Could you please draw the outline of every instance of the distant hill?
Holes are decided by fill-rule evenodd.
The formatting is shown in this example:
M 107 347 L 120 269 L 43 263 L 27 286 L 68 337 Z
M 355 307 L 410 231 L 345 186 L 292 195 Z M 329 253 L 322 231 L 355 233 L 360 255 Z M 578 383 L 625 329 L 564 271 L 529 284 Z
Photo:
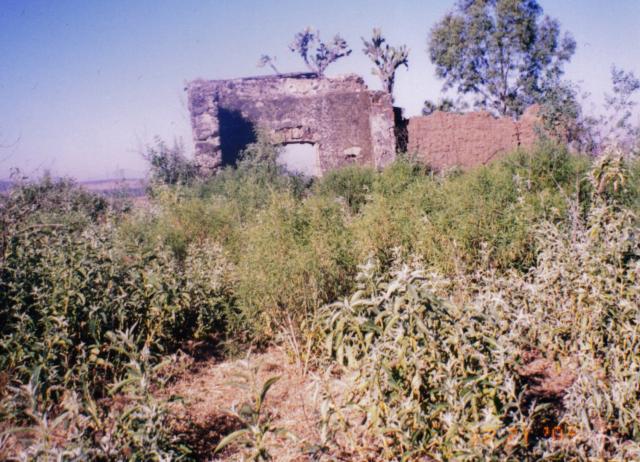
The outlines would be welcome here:
M 78 185 L 89 191 L 99 194 L 109 196 L 119 195 L 121 194 L 130 197 L 140 197 L 145 195 L 147 183 L 145 179 L 108 179 L 104 180 L 97 180 L 79 181 Z M 6 192 L 11 188 L 12 182 L 8 180 L 0 180 L 0 192 Z
M 109 179 L 105 180 L 96 180 L 84 181 L 78 182 L 81 186 L 90 191 L 100 194 L 109 195 L 109 196 L 121 193 L 131 197 L 136 197 L 143 196 L 145 193 L 147 182 L 143 179 Z

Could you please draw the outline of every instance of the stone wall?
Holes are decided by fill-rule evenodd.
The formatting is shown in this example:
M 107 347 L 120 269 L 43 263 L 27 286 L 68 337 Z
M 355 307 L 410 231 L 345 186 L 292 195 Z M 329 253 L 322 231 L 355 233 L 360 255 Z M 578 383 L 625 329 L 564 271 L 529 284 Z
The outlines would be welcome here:
M 409 119 L 408 130 L 408 152 L 437 170 L 458 166 L 465 168 L 484 164 L 520 146 L 528 147 L 534 144 L 537 137 L 538 111 L 537 107 L 530 107 L 518 121 L 508 118 L 497 118 L 486 112 L 476 112 L 461 114 L 442 112 L 436 112 L 428 116 L 414 117 Z
M 353 75 L 337 78 L 319 78 L 313 74 L 293 74 L 215 81 L 197 80 L 189 83 L 187 88 L 196 153 L 196 162 L 203 171 L 208 172 L 235 161 L 239 151 L 255 140 L 255 130 L 260 129 L 277 144 L 298 143 L 312 143 L 316 145 L 318 173 L 322 174 L 332 169 L 351 164 L 367 165 L 382 168 L 395 159 L 394 115 L 390 96 L 383 92 L 369 91 L 361 78 Z

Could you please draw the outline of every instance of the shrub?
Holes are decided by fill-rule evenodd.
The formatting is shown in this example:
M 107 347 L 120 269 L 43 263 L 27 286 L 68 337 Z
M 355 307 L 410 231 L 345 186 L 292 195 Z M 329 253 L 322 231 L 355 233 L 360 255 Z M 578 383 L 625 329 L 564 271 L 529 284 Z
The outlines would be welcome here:
M 148 146 L 144 156 L 150 165 L 152 182 L 157 184 L 174 185 L 187 185 L 193 183 L 198 175 L 198 170 L 196 164 L 185 157 L 184 152 L 184 147 L 176 141 L 170 148 L 163 140 L 157 138 L 154 140 L 155 146 Z
M 613 154 L 590 161 L 548 144 L 472 171 L 436 174 L 403 158 L 382 172 L 353 167 L 329 175 L 312 186 L 278 168 L 270 149 L 257 143 L 235 168 L 193 185 L 156 186 L 149 203 L 128 215 L 65 180 L 22 183 L 0 199 L 0 432 L 13 425 L 22 430 L 24 458 L 94 458 L 102 460 L 179 458 L 187 454 L 167 426 L 167 404 L 152 392 L 161 385 L 159 359 L 193 340 L 228 340 L 229 346 L 284 340 L 291 351 L 308 366 L 320 348 L 328 347 L 325 359 L 346 367 L 352 405 L 344 412 L 333 406 L 323 406 L 321 451 L 338 432 L 356 439 L 336 437 L 361 459 L 429 456 L 442 459 L 586 459 L 590 457 L 637 458 L 638 370 L 638 231 L 638 163 Z M 351 429 L 330 428 L 332 411 L 353 416 Z M 543 428 L 572 432 L 571 441 L 549 439 Z M 356 263 L 372 256 L 375 262 L 358 275 Z M 16 435 L 0 433 L 0 459 L 5 443 Z
M 316 184 L 316 192 L 321 195 L 338 198 L 344 201 L 351 213 L 358 213 L 361 208 L 367 201 L 368 197 L 372 190 L 375 177 L 375 172 L 372 168 L 354 167 L 349 166 L 329 172 L 321 179 Z
M 102 461 L 129 458 L 144 460 L 164 454 L 181 454 L 164 424 L 166 417 L 165 403 L 151 396 L 149 381 L 154 380 L 158 354 L 173 351 L 186 341 L 225 336 L 227 320 L 233 309 L 232 266 L 220 246 L 203 236 L 185 243 L 183 258 L 177 259 L 151 233 L 143 247 L 133 239 L 122 239 L 115 225 L 123 216 L 113 212 L 105 201 L 77 188 L 67 180 L 54 181 L 47 176 L 40 182 L 25 183 L 14 187 L 9 195 L 0 197 L 2 230 L 2 245 L 0 256 L 0 410 L 3 433 L 7 425 L 16 425 L 26 432 L 23 457 L 79 459 L 89 454 Z M 107 396 L 126 392 L 129 405 L 114 409 Z M 134 382 L 145 387 L 132 394 L 129 387 Z M 61 444 L 59 435 L 64 426 L 68 440 Z M 7 434 L 1 433 L 0 440 L 5 443 Z M 97 440 L 100 433 L 108 439 Z M 194 214 L 187 221 L 195 221 Z
M 223 198 L 215 197 L 205 199 L 197 197 L 187 190 L 164 188 L 156 188 L 153 210 L 130 215 L 122 223 L 119 230 L 120 239 L 150 249 L 160 241 L 179 261 L 183 261 L 191 244 L 199 245 L 208 240 L 213 240 L 228 248 L 234 248 L 237 238 L 238 231 L 237 212 L 233 203 L 227 203 Z
M 47 173 L 38 181 L 31 181 L 25 177 L 17 179 L 9 194 L 0 196 L 0 222 L 5 233 L 18 227 L 69 226 L 75 229 L 81 228 L 89 224 L 104 219 L 111 210 L 108 201 L 79 187 L 72 179 L 64 178 L 54 179 Z
M 239 321 L 243 326 L 250 326 L 258 339 L 272 338 L 276 327 L 288 327 L 290 320 L 296 327 L 307 316 L 313 314 L 317 308 L 342 293 L 350 284 L 350 278 L 354 266 L 349 236 L 340 207 L 333 201 L 321 198 L 313 198 L 301 203 L 297 202 L 289 193 L 274 193 L 270 198 L 268 207 L 258 213 L 255 219 L 245 230 L 241 238 L 243 250 L 239 257 L 237 295 L 242 317 Z
M 20 422 L 20 427 L 1 434 L 0 455 L 4 450 L 7 458 L 18 455 L 21 460 L 67 460 L 71 461 L 94 460 L 183 460 L 190 455 L 190 450 L 172 433 L 169 424 L 169 401 L 153 396 L 152 389 L 162 385 L 162 370 L 165 364 L 151 356 L 147 348 L 139 352 L 130 330 L 124 332 L 108 333 L 109 348 L 129 358 L 126 370 L 120 378 L 108 388 L 113 400 L 106 400 L 110 405 L 103 405 L 105 400 L 96 401 L 86 394 L 82 397 L 75 391 L 66 391 L 60 403 L 55 406 L 49 406 L 40 399 L 40 390 L 45 384 L 41 382 L 39 367 L 35 369 L 28 384 L 10 388 L 12 395 L 0 400 L 0 415 L 5 423 Z
M 457 287 L 464 287 L 469 305 L 462 307 L 434 295 L 443 292 L 441 279 L 418 261 L 394 265 L 388 273 L 373 263 L 362 267 L 357 291 L 345 300 L 326 306 L 321 313 L 327 354 L 350 372 L 345 377 L 349 391 L 344 412 L 352 426 L 341 427 L 348 449 L 362 458 L 378 455 L 383 460 L 413 460 L 423 457 L 447 460 L 537 460 L 545 457 L 560 460 L 585 460 L 596 458 L 631 460 L 640 457 L 638 417 L 640 406 L 637 395 L 640 365 L 636 352 L 640 345 L 640 325 L 637 308 L 640 304 L 638 218 L 605 190 L 592 189 L 591 206 L 586 217 L 572 222 L 569 232 L 553 222 L 540 222 L 535 231 L 540 251 L 535 264 L 528 273 L 511 272 L 501 276 L 487 269 L 462 275 Z M 613 188 L 616 161 L 601 159 L 588 178 L 597 185 L 604 177 Z
M 198 332 L 224 331 L 224 319 L 226 306 L 225 285 L 221 282 L 217 285 L 198 277 L 199 272 L 222 261 L 221 255 L 210 255 L 215 248 L 203 252 L 191 248 L 185 269 L 181 269 L 168 253 L 158 249 L 148 253 L 128 254 L 119 251 L 111 230 L 90 229 L 78 235 L 61 232 L 34 232 L 14 238 L 0 269 L 0 311 L 4 321 L 0 329 L 0 365 L 12 378 L 21 382 L 27 380 L 34 367 L 41 367 L 46 399 L 55 399 L 60 392 L 58 386 L 76 389 L 86 384 L 98 395 L 103 394 L 109 379 L 117 375 L 124 364 L 104 347 L 105 334 L 133 326 L 140 346 L 145 345 L 155 351 L 176 347 L 182 340 L 191 338 Z
M 240 160 L 234 168 L 230 166 L 195 187 L 192 192 L 195 197 L 206 199 L 213 197 L 218 197 L 229 203 L 235 212 L 235 218 L 239 223 L 243 223 L 252 217 L 256 211 L 265 207 L 272 192 L 290 192 L 298 199 L 303 196 L 309 185 L 309 181 L 302 176 L 288 173 L 285 168 L 277 163 L 278 149 L 268 142 L 264 134 L 258 131 L 256 142 L 249 145 L 240 155 Z
M 42 391 L 45 402 L 57 399 L 64 388 L 79 389 L 86 385 L 95 396 L 103 395 L 111 377 L 117 377 L 124 364 L 103 346 L 107 333 L 135 326 L 134 333 L 140 347 L 145 346 L 156 352 L 176 347 L 183 340 L 224 331 L 225 317 L 231 303 L 227 274 L 232 271 L 221 249 L 205 239 L 187 246 L 184 264 L 151 241 L 146 249 L 120 241 L 112 222 L 92 223 L 93 203 L 84 192 L 71 192 L 61 185 L 53 187 L 46 178 L 43 184 L 14 189 L 9 197 L 3 198 L 4 241 L 0 264 L 0 366 L 11 379 L 26 384 L 34 368 L 41 367 Z M 42 222 L 41 204 L 48 204 L 47 213 L 57 213 L 57 223 Z M 82 228 L 68 222 L 69 215 L 84 217 Z M 79 198 L 92 206 L 82 211 L 75 205 Z M 10 219 L 15 210 L 22 219 L 18 222 Z M 50 204 L 59 203 L 58 212 Z
M 517 152 L 503 160 L 465 172 L 452 172 L 442 175 L 433 175 L 426 170 L 407 161 L 399 161 L 377 177 L 370 199 L 353 223 L 361 259 L 372 253 L 388 265 L 395 247 L 401 247 L 405 254 L 418 253 L 433 265 L 450 274 L 487 264 L 499 269 L 518 268 L 525 270 L 534 262 L 536 251 L 532 231 L 534 224 L 542 220 L 562 221 L 565 215 L 566 197 L 582 184 L 586 162 L 557 146 L 541 145 L 532 153 Z

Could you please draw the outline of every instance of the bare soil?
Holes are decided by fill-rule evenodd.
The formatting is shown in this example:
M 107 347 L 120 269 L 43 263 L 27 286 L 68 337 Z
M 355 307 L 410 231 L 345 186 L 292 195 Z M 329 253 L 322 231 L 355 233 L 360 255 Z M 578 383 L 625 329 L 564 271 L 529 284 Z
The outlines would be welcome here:
M 265 414 L 270 420 L 273 427 L 283 429 L 290 433 L 293 438 L 271 435 L 268 441 L 269 452 L 275 461 L 302 461 L 313 460 L 305 450 L 319 441 L 319 407 L 322 398 L 317 375 L 310 373 L 303 375 L 301 368 L 291 363 L 283 351 L 274 347 L 264 352 L 250 355 L 247 359 L 221 362 L 213 358 L 204 360 L 163 391 L 167 396 L 176 395 L 181 397 L 183 401 L 174 405 L 174 427 L 194 449 L 198 460 L 242 460 L 242 447 L 233 446 L 219 454 L 214 454 L 215 448 L 224 436 L 243 427 L 241 421 L 233 415 L 232 409 L 237 408 L 251 399 L 251 391 L 242 389 L 237 384 L 237 372 L 247 372 L 248 368 L 258 367 L 257 383 L 261 385 L 271 377 L 281 377 L 270 390 L 265 401 Z

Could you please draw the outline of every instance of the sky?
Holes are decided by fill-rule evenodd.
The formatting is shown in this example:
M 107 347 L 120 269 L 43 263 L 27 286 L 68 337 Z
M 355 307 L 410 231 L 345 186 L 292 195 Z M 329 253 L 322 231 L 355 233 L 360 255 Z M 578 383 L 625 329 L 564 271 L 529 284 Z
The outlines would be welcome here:
M 439 99 L 442 85 L 428 59 L 426 41 L 429 30 L 453 6 L 454 0 L 323 0 L 319 1 L 267 0 L 0 0 L 0 179 L 7 179 L 15 166 L 32 178 L 48 170 L 55 175 L 76 177 L 80 180 L 145 176 L 146 165 L 141 153 L 158 136 L 167 141 L 182 140 L 188 155 L 192 155 L 191 130 L 186 102 L 185 83 L 195 78 L 224 79 L 269 73 L 268 69 L 255 66 L 261 54 L 275 55 L 280 72 L 305 71 L 303 61 L 287 49 L 295 33 L 308 25 L 318 28 L 325 40 L 340 32 L 354 52 L 328 68 L 327 76 L 354 72 L 363 76 L 370 88 L 381 89 L 367 58 L 361 52 L 361 37 L 369 35 L 373 27 L 381 27 L 390 44 L 406 44 L 410 48 L 409 69 L 400 68 L 396 76 L 395 101 L 409 116 L 419 114 L 425 99 Z M 565 76 L 577 82 L 599 102 L 602 94 L 610 88 L 610 68 L 613 63 L 640 76 L 640 0 L 538 0 L 547 14 L 560 20 L 564 30 L 571 32 L 579 45 Z

